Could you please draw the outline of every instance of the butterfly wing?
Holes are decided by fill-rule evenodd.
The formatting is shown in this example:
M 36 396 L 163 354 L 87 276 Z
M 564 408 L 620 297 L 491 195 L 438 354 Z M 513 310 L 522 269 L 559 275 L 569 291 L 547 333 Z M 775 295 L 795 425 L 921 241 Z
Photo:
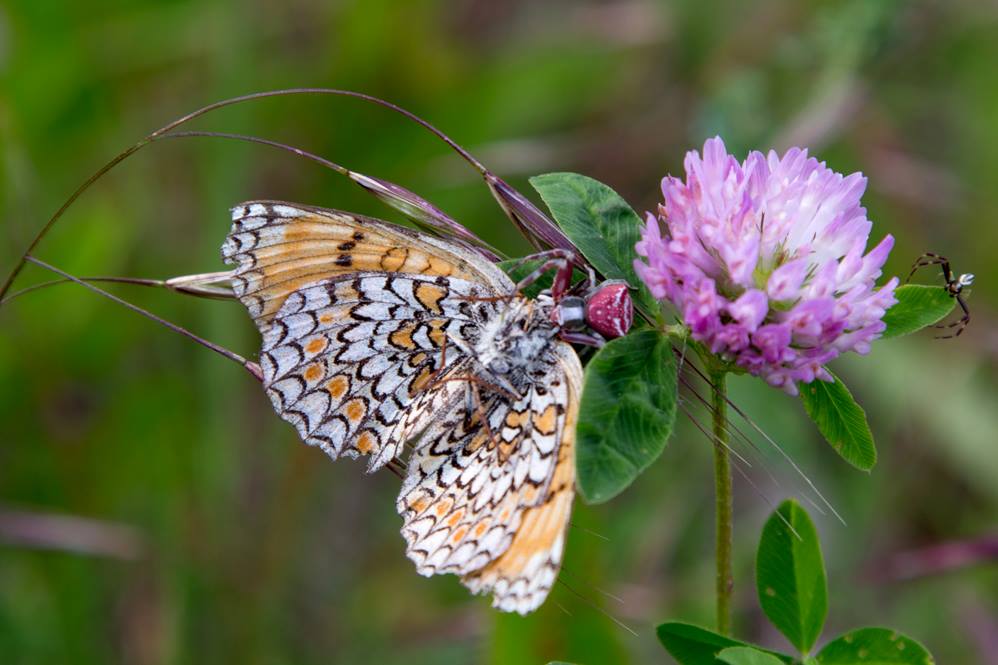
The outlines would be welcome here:
M 470 363 L 465 351 L 477 336 L 477 321 L 489 316 L 494 304 L 480 299 L 508 292 L 513 284 L 499 269 L 477 255 L 445 241 L 379 221 L 333 211 L 267 202 L 250 202 L 233 209 L 233 227 L 223 246 L 223 259 L 237 265 L 231 280 L 236 294 L 250 312 L 264 336 L 260 362 L 266 391 L 279 415 L 295 426 L 304 442 L 320 447 L 332 457 L 370 455 L 370 471 L 396 456 L 406 441 L 419 433 L 462 387 L 445 379 Z
M 451 277 L 485 284 L 497 293 L 508 293 L 514 285 L 500 269 L 477 254 L 454 243 L 382 221 L 333 210 L 269 201 L 252 201 L 232 209 L 233 226 L 222 247 L 222 256 L 225 263 L 237 265 L 232 278 L 233 289 L 263 332 L 291 293 L 328 278 L 362 272 L 396 273 Z
M 461 575 L 462 582 L 476 593 L 492 593 L 494 607 L 526 614 L 540 605 L 549 593 L 560 565 L 574 491 L 574 433 L 583 374 L 577 355 L 568 344 L 557 342 L 550 367 L 520 400 L 510 400 L 497 394 L 483 404 L 480 413 L 467 422 L 466 414 L 452 415 L 428 429 L 410 463 L 409 475 L 399 495 L 398 509 L 404 520 L 403 535 L 407 542 L 407 553 L 422 575 L 449 573 Z
M 320 447 L 335 459 L 341 455 L 371 455 L 371 471 L 396 456 L 404 443 L 420 431 L 436 409 L 440 409 L 460 386 L 445 379 L 471 362 L 455 343 L 472 344 L 478 328 L 462 296 L 477 297 L 487 293 L 478 283 L 440 277 L 364 273 L 326 279 L 289 295 L 264 332 L 260 361 L 266 391 L 280 416 L 294 425 L 305 442 Z M 416 294 L 431 286 L 444 295 L 434 300 L 435 308 L 425 307 Z
M 223 259 L 237 265 L 232 278 L 234 289 L 265 337 L 260 359 L 266 389 L 279 414 L 294 425 L 305 442 L 322 447 L 330 456 L 370 454 L 372 471 L 398 455 L 407 441 L 415 447 L 398 502 L 408 554 L 422 574 L 455 573 L 476 593 L 492 593 L 495 607 L 526 614 L 541 604 L 551 588 L 561 561 L 574 488 L 574 431 L 583 374 L 578 358 L 569 345 L 555 340 L 550 361 L 518 399 L 478 383 L 482 368 L 473 351 L 481 322 L 493 319 L 498 304 L 487 299 L 510 294 L 514 285 L 495 265 L 458 245 L 382 222 L 339 212 L 270 202 L 251 202 L 233 209 L 234 224 L 223 248 Z

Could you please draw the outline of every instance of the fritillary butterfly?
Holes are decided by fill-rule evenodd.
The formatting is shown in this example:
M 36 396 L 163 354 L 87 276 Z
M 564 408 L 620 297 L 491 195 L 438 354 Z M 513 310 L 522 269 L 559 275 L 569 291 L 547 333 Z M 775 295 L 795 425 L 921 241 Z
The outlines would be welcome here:
M 495 608 L 525 614 L 537 608 L 548 595 L 561 564 L 574 491 L 574 434 L 583 372 L 564 321 L 576 307 L 563 308 L 551 290 L 532 300 L 518 295 L 517 286 L 498 266 L 464 245 L 383 222 L 346 213 L 274 202 L 249 202 L 233 209 L 233 227 L 222 248 L 223 260 L 236 266 L 231 278 L 235 293 L 248 310 L 264 338 L 260 359 L 265 389 L 279 415 L 293 425 L 304 441 L 325 451 L 331 458 L 367 456 L 368 470 L 405 465 L 398 505 L 408 555 L 422 575 L 453 573 L 474 593 L 491 593 Z M 618 284 L 603 294 L 589 293 L 579 305 L 598 314 L 604 334 L 612 335 L 630 325 L 630 300 Z M 621 313 L 608 322 L 607 311 Z

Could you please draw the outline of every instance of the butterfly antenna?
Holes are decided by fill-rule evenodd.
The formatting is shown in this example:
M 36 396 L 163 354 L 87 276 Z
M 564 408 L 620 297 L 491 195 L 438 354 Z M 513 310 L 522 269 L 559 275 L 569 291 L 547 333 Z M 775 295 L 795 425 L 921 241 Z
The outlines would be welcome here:
M 274 97 L 301 95 L 331 95 L 356 98 L 384 107 L 405 117 L 425 128 L 445 143 L 483 175 L 491 175 L 482 164 L 463 148 L 431 124 L 399 106 L 385 100 L 359 92 L 325 88 L 291 88 L 246 94 L 211 103 L 175 119 L 144 137 L 115 156 L 80 184 L 47 221 L 27 246 L 0 287 L 0 304 L 30 256 L 51 229 L 80 196 L 102 177 L 135 153 L 181 126 L 212 111 L 252 101 Z
M 223 347 L 198 336 L 187 330 L 119 297 L 112 294 L 91 283 L 86 282 L 34 257 L 29 254 L 25 257 L 26 261 L 34 264 L 82 286 L 131 310 L 192 340 L 228 359 L 239 364 L 262 383 L 263 377 L 260 366 Z
M 112 276 L 89 276 L 87 277 L 79 277 L 78 280 L 83 282 L 112 283 L 123 283 L 151 287 L 165 287 L 166 283 L 162 280 L 139 278 L 135 278 Z M 60 278 L 42 282 L 16 291 L 6 296 L 0 303 L 2 305 L 28 293 L 40 290 L 61 284 L 75 283 L 72 279 Z

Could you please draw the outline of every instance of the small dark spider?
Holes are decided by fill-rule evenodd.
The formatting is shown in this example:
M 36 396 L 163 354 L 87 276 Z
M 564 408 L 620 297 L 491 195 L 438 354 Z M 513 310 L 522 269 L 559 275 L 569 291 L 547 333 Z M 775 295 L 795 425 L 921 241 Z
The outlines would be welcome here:
M 954 334 L 936 336 L 937 340 L 958 337 L 968 325 L 970 320 L 970 312 L 961 294 L 964 288 L 972 285 L 975 275 L 968 273 L 961 274 L 955 278 L 948 259 L 940 255 L 932 253 L 925 253 L 915 261 L 909 274 L 905 281 L 909 281 L 918 268 L 933 265 L 940 265 L 946 283 L 944 287 L 949 295 L 955 299 L 963 311 L 963 317 L 957 321 L 947 324 L 938 324 L 932 327 L 945 329 L 958 328 Z

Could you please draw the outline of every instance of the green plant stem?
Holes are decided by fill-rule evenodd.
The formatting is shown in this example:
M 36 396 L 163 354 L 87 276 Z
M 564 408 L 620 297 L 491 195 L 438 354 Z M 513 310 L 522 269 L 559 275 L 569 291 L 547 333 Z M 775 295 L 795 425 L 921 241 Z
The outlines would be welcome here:
M 731 613 L 731 602 L 733 583 L 731 554 L 732 556 L 733 508 L 732 481 L 728 443 L 726 381 L 726 372 L 722 370 L 711 372 L 713 419 L 715 494 L 716 583 L 716 626 L 719 633 L 726 635 L 730 633 Z

